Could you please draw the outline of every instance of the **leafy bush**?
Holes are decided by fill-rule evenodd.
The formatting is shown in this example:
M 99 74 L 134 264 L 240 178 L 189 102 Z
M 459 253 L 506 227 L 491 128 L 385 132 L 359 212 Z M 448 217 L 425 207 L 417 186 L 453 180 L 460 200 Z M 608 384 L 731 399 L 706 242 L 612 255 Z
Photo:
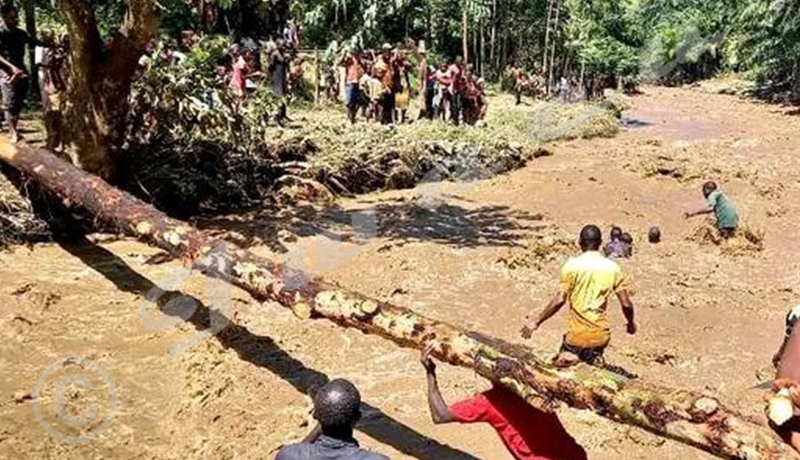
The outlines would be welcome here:
M 250 96 L 246 104 L 242 104 L 229 88 L 224 76 L 218 75 L 217 68 L 225 62 L 228 45 L 228 39 L 214 37 L 204 39 L 191 50 L 180 62 L 176 63 L 162 42 L 151 56 L 144 59 L 144 69 L 134 85 L 132 92 L 129 131 L 130 141 L 137 143 L 147 143 L 156 138 L 168 138 L 174 140 L 214 140 L 249 145 L 261 142 L 269 116 L 276 106 L 277 101 L 266 84 L 260 85 L 257 91 Z
M 187 217 L 205 211 L 217 212 L 247 206 L 263 199 L 267 189 L 280 174 L 273 166 L 275 161 L 271 146 L 266 141 L 266 129 L 278 101 L 265 82 L 244 103 L 229 89 L 224 77 L 215 70 L 225 62 L 229 42 L 226 38 L 204 38 L 178 63 L 173 59 L 163 43 L 158 45 L 152 56 L 143 60 L 143 70 L 134 84 L 128 128 L 128 142 L 121 159 L 123 175 L 119 180 L 123 187 L 165 210 L 181 217 Z

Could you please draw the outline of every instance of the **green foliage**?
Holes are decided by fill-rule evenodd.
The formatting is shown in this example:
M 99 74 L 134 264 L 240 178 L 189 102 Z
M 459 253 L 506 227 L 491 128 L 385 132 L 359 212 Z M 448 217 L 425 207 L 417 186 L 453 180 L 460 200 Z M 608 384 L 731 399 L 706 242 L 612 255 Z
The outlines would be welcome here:
M 745 3 L 735 19 L 735 30 L 726 47 L 729 65 L 735 70 L 743 71 L 763 82 L 781 86 L 789 85 L 796 90 L 800 81 L 800 0 L 754 0 Z
M 732 71 L 773 86 L 800 88 L 800 0 L 560 0 L 559 22 L 551 25 L 550 46 L 555 45 L 555 78 L 564 73 L 575 75 L 581 67 L 590 74 L 600 74 L 610 80 L 618 76 L 634 85 L 647 70 L 655 68 L 660 83 L 678 83 L 707 77 L 721 71 Z M 334 63 L 329 57 L 344 46 L 377 47 L 385 42 L 410 46 L 424 39 L 431 59 L 450 59 L 463 52 L 463 12 L 467 12 L 471 54 L 475 53 L 475 38 L 483 27 L 485 54 L 495 54 L 494 62 L 484 64 L 486 75 L 500 77 L 506 64 L 519 64 L 531 71 L 541 67 L 549 0 L 296 0 L 210 0 L 222 9 L 216 29 L 235 37 L 270 38 L 277 34 L 287 18 L 293 17 L 301 26 L 304 47 L 326 50 L 325 71 Z M 163 15 L 162 31 L 174 37 L 185 28 L 201 29 L 198 6 L 184 0 L 159 0 Z M 127 0 L 107 0 L 95 3 L 95 12 L 103 37 L 110 37 L 117 29 L 127 6 Z M 64 23 L 48 1 L 38 0 L 36 6 L 38 25 L 65 32 Z M 721 32 L 725 38 L 719 46 L 692 46 Z M 495 31 L 493 51 L 489 51 L 491 31 Z
M 263 199 L 265 191 L 276 178 L 275 161 L 266 142 L 268 123 L 276 107 L 276 100 L 268 84 L 261 84 L 244 105 L 217 74 L 216 68 L 225 59 L 230 40 L 226 37 L 206 37 L 178 62 L 171 58 L 163 41 L 158 45 L 152 57 L 143 59 L 143 68 L 132 89 L 127 145 L 120 160 L 123 175 L 118 179 L 121 186 L 173 214 L 183 218 L 205 212 L 216 212 L 243 207 Z
M 711 43 L 715 37 L 722 37 L 729 32 L 728 25 L 736 5 L 732 0 L 648 0 L 641 5 L 641 27 L 648 32 L 644 51 L 649 53 L 646 57 L 652 62 L 644 64 L 657 67 L 665 63 L 675 63 L 674 68 L 664 75 L 656 75 L 662 83 L 679 82 L 707 77 L 720 69 L 721 61 L 718 54 L 719 49 Z
M 675 54 L 693 33 L 701 37 L 708 37 L 721 31 L 726 34 L 721 46 L 709 48 L 693 54 L 689 53 L 680 67 L 673 72 L 671 78 L 690 76 L 696 78 L 705 77 L 718 70 L 732 70 L 774 86 L 797 86 L 800 69 L 800 0 L 755 0 L 744 2 L 729 0 L 644 0 L 641 7 L 643 29 L 649 31 L 649 40 L 662 44 L 663 60 L 675 59 Z
M 614 0 L 601 0 L 590 2 L 579 0 L 567 0 L 565 5 L 568 15 L 565 28 L 567 50 L 577 55 L 577 59 L 585 68 L 586 72 L 607 75 L 618 75 L 628 82 L 636 82 L 638 70 L 638 58 L 637 51 L 642 42 L 641 33 L 635 20 L 635 10 L 633 4 Z
M 229 40 L 223 37 L 212 37 L 201 40 L 177 65 L 169 58 L 162 41 L 152 56 L 144 59 L 145 68 L 134 85 L 131 98 L 131 135 L 138 143 L 145 143 L 157 138 L 167 137 L 175 141 L 185 140 L 210 139 L 245 145 L 262 142 L 269 115 L 277 104 L 267 84 L 262 84 L 250 98 L 247 104 L 243 106 L 216 72 L 216 68 L 226 56 Z

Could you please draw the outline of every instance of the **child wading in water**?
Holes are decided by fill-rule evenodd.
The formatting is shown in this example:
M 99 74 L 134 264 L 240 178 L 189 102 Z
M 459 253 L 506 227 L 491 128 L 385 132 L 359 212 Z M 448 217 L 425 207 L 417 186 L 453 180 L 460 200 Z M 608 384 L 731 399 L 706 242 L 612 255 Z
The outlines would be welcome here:
M 718 191 L 716 183 L 709 181 L 704 184 L 702 190 L 707 201 L 707 205 L 695 211 L 684 213 L 687 219 L 700 215 L 709 214 L 714 213 L 716 218 L 716 226 L 721 236 L 725 238 L 728 238 L 734 235 L 739 223 L 739 217 L 738 212 L 732 201 L 724 194 Z
M 632 247 L 633 241 L 632 236 L 628 233 L 623 233 L 621 227 L 613 226 L 610 233 L 610 241 L 603 249 L 604 255 L 609 258 L 613 259 L 628 258 L 632 257 Z

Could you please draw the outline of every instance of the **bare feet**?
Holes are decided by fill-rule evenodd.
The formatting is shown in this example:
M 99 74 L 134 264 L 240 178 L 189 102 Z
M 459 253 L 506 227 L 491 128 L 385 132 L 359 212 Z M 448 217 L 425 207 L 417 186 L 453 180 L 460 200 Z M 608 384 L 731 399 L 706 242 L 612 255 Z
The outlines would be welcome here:
M 562 351 L 554 357 L 552 363 L 555 367 L 564 368 L 574 366 L 582 362 L 579 356 L 567 351 Z M 605 367 L 605 360 L 603 356 L 597 356 L 590 362 L 585 363 L 593 366 L 602 368 Z
M 16 144 L 17 143 L 24 140 L 24 137 L 17 131 L 15 130 L 10 133 L 11 142 Z
M 573 366 L 579 363 L 579 358 L 575 355 L 565 351 L 563 351 L 554 357 L 552 362 L 555 367 L 564 368 Z

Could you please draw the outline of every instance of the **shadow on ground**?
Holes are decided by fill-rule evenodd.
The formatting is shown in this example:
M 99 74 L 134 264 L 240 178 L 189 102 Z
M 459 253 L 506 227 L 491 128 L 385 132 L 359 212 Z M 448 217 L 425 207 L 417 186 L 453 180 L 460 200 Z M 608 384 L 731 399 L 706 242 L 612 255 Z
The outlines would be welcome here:
M 282 349 L 269 337 L 256 335 L 230 318 L 225 328 L 214 337 L 226 348 L 234 350 L 241 359 L 268 370 L 288 382 L 298 391 L 306 394 L 327 382 L 330 378 L 322 372 L 308 367 Z M 441 443 L 420 433 L 389 416 L 376 407 L 364 402 L 362 408 L 365 416 L 357 429 L 381 443 L 388 445 L 405 454 L 421 460 L 481 460 L 469 454 Z M 121 290 L 144 296 L 156 286 L 152 281 L 135 271 L 124 261 L 108 250 L 85 241 L 77 243 L 61 243 L 61 247 L 112 282 Z M 208 329 L 210 324 L 210 314 L 221 315 L 218 311 L 212 311 L 199 300 L 194 298 L 197 308 L 188 321 L 200 331 Z M 185 295 L 179 292 L 164 293 L 159 299 L 169 299 Z
M 265 245 L 277 253 L 284 253 L 288 250 L 278 237 L 280 233 L 301 237 L 322 236 L 341 241 L 379 239 L 401 245 L 412 242 L 430 242 L 449 246 L 470 248 L 484 246 L 514 247 L 520 245 L 530 234 L 543 228 L 543 216 L 513 209 L 507 206 L 487 205 L 468 208 L 455 203 L 455 199 L 435 204 L 422 203 L 416 199 L 400 198 L 371 202 L 360 201 L 357 209 L 344 209 L 337 205 L 324 207 L 313 205 L 279 208 L 268 208 L 248 213 L 204 220 L 197 222 L 198 227 L 216 236 L 222 237 L 243 247 Z

